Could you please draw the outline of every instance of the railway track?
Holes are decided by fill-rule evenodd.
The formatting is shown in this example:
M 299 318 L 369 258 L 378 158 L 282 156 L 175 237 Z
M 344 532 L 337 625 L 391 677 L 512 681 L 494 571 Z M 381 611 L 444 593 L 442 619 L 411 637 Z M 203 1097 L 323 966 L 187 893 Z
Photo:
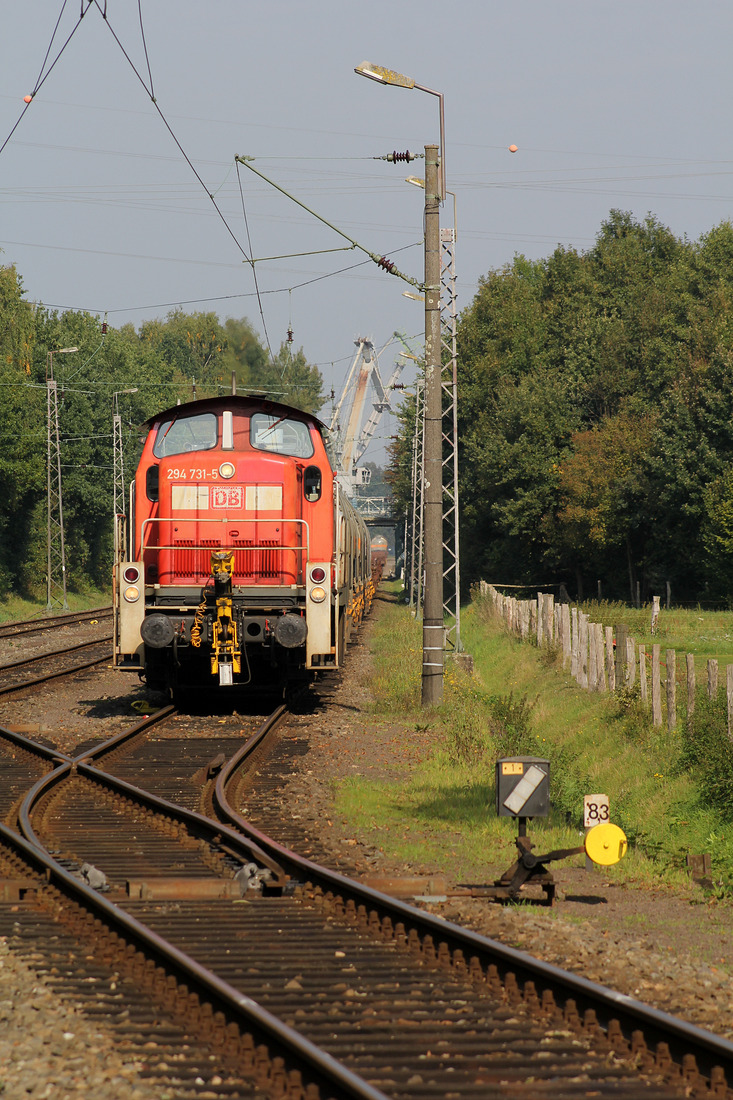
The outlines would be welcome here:
M 236 808 L 240 770 L 267 759 L 267 740 L 282 714 L 280 709 L 227 761 L 222 760 L 231 746 L 206 735 L 180 760 L 180 737 L 162 732 L 176 723 L 172 707 L 166 710 L 73 760 L 59 757 L 19 806 L 16 820 L 25 840 L 3 827 L 7 863 L 25 861 L 26 887 L 18 889 L 40 921 L 56 916 L 89 954 L 131 981 L 147 1008 L 156 1003 L 171 1028 L 209 1037 L 221 1081 L 252 1077 L 269 1095 L 402 1097 L 527 1096 L 731 1096 L 733 1045 L 620 995 L 423 912 L 299 856 L 245 821 Z M 216 807 L 217 821 L 180 802 Z M 157 794 L 132 787 L 150 781 L 160 775 Z
M 26 636 L 67 626 L 71 626 L 84 623 L 99 622 L 112 618 L 112 606 L 106 606 L 98 608 L 79 612 L 48 616 L 32 620 L 19 620 L 0 623 L 0 639 Z
M 113 638 L 109 635 L 104 637 L 72 646 L 0 665 L 0 696 L 34 687 L 64 676 L 69 676 L 109 661 L 111 657 L 110 645 Z

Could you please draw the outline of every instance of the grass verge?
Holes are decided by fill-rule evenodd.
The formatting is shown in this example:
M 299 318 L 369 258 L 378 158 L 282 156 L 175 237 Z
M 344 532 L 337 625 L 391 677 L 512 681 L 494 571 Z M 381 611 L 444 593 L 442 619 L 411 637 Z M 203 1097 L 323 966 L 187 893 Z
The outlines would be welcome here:
M 14 595 L 9 595 L 0 600 L 0 622 L 20 620 L 27 620 L 44 617 L 51 613 L 46 610 L 46 597 L 36 599 L 24 598 Z M 112 597 L 110 591 L 92 589 L 82 592 L 67 592 L 67 600 L 70 611 L 80 611 L 98 607 L 111 605 Z M 61 614 L 65 613 L 57 607 L 54 613 Z
M 381 846 L 396 859 L 446 869 L 466 881 L 490 881 L 513 861 L 514 823 L 495 814 L 494 768 L 497 757 L 532 754 L 550 759 L 552 810 L 549 819 L 531 822 L 530 831 L 538 852 L 583 844 L 582 809 L 584 794 L 601 792 L 609 794 L 612 818 L 629 836 L 629 854 L 619 865 L 602 871 L 610 880 L 665 885 L 684 891 L 691 890 L 686 871 L 687 853 L 711 852 L 717 894 L 733 893 L 733 822 L 724 805 L 712 805 L 699 763 L 707 750 L 701 734 L 693 738 L 683 725 L 673 733 L 655 728 L 635 697 L 591 695 L 580 689 L 563 670 L 558 653 L 515 641 L 494 617 L 488 601 L 478 599 L 462 615 L 463 643 L 474 659 L 474 676 L 462 672 L 452 661 L 446 666 L 443 706 L 427 712 L 420 708 L 421 626 L 401 603 L 385 604 L 371 635 L 375 670 L 372 686 L 375 715 L 401 727 L 405 741 L 428 737 L 430 744 L 398 782 L 374 782 L 358 776 L 339 788 L 339 808 L 354 826 L 379 833 Z M 583 867 L 583 855 L 565 862 Z M 698 727 L 709 729 L 707 718 Z

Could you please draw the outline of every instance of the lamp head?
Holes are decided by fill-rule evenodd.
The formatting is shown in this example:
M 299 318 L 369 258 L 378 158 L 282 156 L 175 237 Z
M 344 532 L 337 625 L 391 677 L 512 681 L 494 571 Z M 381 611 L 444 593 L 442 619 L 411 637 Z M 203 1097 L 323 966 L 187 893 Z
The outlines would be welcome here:
M 415 80 L 409 77 L 387 68 L 364 61 L 354 68 L 355 73 L 356 73 L 383 84 L 387 84 L 412 89 L 415 87 Z

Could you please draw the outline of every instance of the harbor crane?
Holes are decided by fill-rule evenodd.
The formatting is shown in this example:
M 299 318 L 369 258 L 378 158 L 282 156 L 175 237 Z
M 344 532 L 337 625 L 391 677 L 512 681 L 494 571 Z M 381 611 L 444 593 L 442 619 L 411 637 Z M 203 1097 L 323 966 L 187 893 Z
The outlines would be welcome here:
M 383 382 L 379 368 L 379 356 L 402 334 L 394 333 L 392 338 L 377 352 L 370 338 L 360 337 L 354 341 L 357 349 L 342 391 L 331 417 L 330 428 L 335 446 L 339 480 L 350 497 L 354 496 L 357 490 L 369 484 L 371 472 L 368 468 L 359 464 L 384 413 L 392 409 L 390 398 L 404 366 L 403 360 L 397 359 L 387 385 Z M 371 412 L 362 427 L 369 392 L 372 391 Z

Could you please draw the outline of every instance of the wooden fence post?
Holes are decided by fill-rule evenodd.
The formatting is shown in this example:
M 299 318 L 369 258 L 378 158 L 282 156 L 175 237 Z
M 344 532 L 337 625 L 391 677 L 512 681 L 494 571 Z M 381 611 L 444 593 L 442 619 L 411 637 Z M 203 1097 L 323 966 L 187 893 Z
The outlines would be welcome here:
M 617 625 L 616 627 L 615 674 L 616 686 L 617 690 L 621 690 L 626 687 L 625 668 L 627 629 L 626 625 Z
M 595 623 L 588 622 L 588 629 L 589 654 L 588 665 L 588 682 L 587 686 L 590 691 L 596 691 L 598 678 L 598 657 L 596 644 Z
M 578 672 L 578 682 L 581 687 L 588 689 L 588 658 L 589 654 L 588 637 L 588 621 L 587 616 L 583 613 L 579 611 L 579 649 Z
M 676 727 L 676 651 L 669 648 L 666 652 L 666 691 L 667 713 L 667 726 L 670 731 Z
M 639 654 L 639 670 L 640 696 L 641 702 L 644 707 L 648 707 L 647 676 L 647 672 L 646 649 L 645 645 L 639 645 L 638 656 Z
M 652 599 L 651 630 L 652 635 L 658 633 L 658 623 L 660 611 L 660 597 L 655 595 Z
M 696 684 L 694 658 L 694 654 L 686 654 L 687 685 L 687 719 L 688 721 L 693 717 L 695 706 L 695 696 Z
M 577 681 L 578 675 L 579 653 L 579 636 L 578 609 L 574 606 L 571 611 L 571 627 L 572 631 L 571 646 L 571 676 Z
M 608 688 L 606 676 L 604 640 L 604 630 L 602 624 L 595 624 L 595 632 L 597 659 L 597 690 L 601 692 L 606 692 Z
M 661 692 L 660 675 L 660 664 L 661 646 L 655 643 L 652 647 L 652 706 L 653 724 L 656 726 L 662 726 Z
M 563 655 L 563 667 L 566 668 L 571 661 L 572 646 L 571 629 L 570 609 L 568 604 L 561 604 L 562 633 Z
M 626 685 L 629 689 L 634 685 L 636 678 L 636 647 L 634 638 L 627 635 L 626 644 L 626 666 L 627 670 L 626 681 Z
M 613 647 L 613 628 L 609 626 L 605 628 L 606 662 L 608 679 L 609 691 L 614 692 L 616 687 L 615 678 L 615 663 Z
M 716 659 L 708 659 L 707 664 L 707 688 L 708 698 L 712 700 L 716 697 L 718 686 L 718 663 Z

